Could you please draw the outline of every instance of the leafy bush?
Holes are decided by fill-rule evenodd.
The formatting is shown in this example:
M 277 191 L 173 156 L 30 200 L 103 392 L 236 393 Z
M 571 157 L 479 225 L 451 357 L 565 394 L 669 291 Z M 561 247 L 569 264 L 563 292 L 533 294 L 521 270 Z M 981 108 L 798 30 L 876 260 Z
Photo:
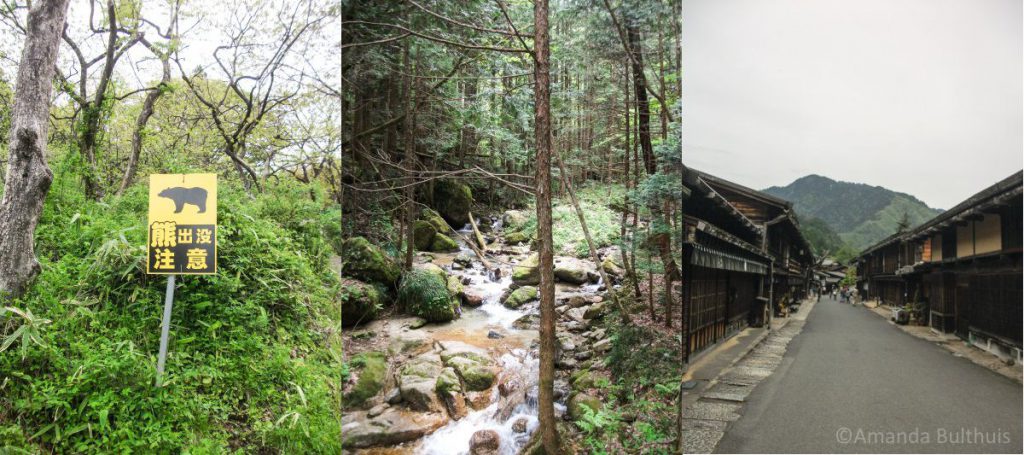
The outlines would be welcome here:
M 398 304 L 412 314 L 423 318 L 431 322 L 445 322 L 453 320 L 456 316 L 454 299 L 450 293 L 445 278 L 439 277 L 436 273 L 426 269 L 415 269 L 406 273 L 403 277 L 398 292 Z
M 63 175 L 60 167 L 37 232 L 37 252 L 43 269 L 27 294 L 10 305 L 53 323 L 37 327 L 39 343 L 18 343 L 0 354 L 0 443 L 31 452 L 96 453 L 218 453 L 227 451 L 301 453 L 339 453 L 340 392 L 336 375 L 341 368 L 339 296 L 340 280 L 324 263 L 331 253 L 324 235 L 332 221 L 325 214 L 331 210 L 295 188 L 271 186 L 253 199 L 231 182 L 221 182 L 219 198 L 218 275 L 178 277 L 164 387 L 153 386 L 166 279 L 144 274 L 147 196 L 145 184 L 134 185 L 122 196 L 95 203 L 83 198 L 73 176 Z M 17 329 L 0 318 L 0 340 Z M 287 199 L 303 193 L 305 200 Z

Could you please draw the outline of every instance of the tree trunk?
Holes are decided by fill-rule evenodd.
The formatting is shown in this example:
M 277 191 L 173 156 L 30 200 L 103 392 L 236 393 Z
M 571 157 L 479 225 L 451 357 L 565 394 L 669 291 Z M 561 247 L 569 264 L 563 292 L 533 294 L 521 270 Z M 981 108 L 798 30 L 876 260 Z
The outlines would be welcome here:
M 551 174 L 550 87 L 549 65 L 550 59 L 548 20 L 548 0 L 536 0 L 534 4 L 534 55 L 535 103 L 536 187 L 537 232 L 539 243 L 540 297 L 540 308 L 541 318 L 539 330 L 540 345 L 539 386 L 539 416 L 542 445 L 546 454 L 555 455 L 561 453 L 554 411 L 554 396 L 553 390 L 555 355 L 555 321 L 556 317 L 554 297 L 553 252 L 551 200 Z
M 27 31 L 17 78 L 14 106 L 11 115 L 11 128 L 9 138 L 9 161 L 3 196 L 0 200 L 0 298 L 22 296 L 29 282 L 41 271 L 34 253 L 34 233 L 53 177 L 45 158 L 52 80 L 69 0 L 41 0 L 28 12 Z
M 629 253 L 632 249 L 632 241 L 628 250 L 625 244 L 626 238 L 626 226 L 629 213 L 630 201 L 628 194 L 631 187 L 630 165 L 631 161 L 630 153 L 632 144 L 635 144 L 635 138 L 631 139 L 632 126 L 630 120 L 631 113 L 630 108 L 628 58 L 626 67 L 623 72 L 624 94 L 625 143 L 624 148 L 624 178 L 626 194 L 624 199 L 620 230 L 620 237 L 624 242 L 621 252 L 623 266 L 629 280 L 633 285 L 635 298 L 639 299 L 642 296 L 635 267 L 635 260 L 631 262 Z M 632 187 L 636 187 L 637 183 L 634 179 Z M 630 239 L 636 233 L 632 231 Z M 634 217 L 634 228 L 636 226 Z
M 566 175 L 565 167 L 560 155 L 556 150 L 554 153 L 560 172 L 561 177 L 581 225 L 582 230 L 589 249 L 591 259 L 595 264 L 601 278 L 607 288 L 616 307 L 619 310 L 622 323 L 627 324 L 631 323 L 628 313 L 622 304 L 599 260 L 596 249 L 589 231 L 584 214 L 575 196 L 571 182 Z
M 644 164 L 648 175 L 652 175 L 658 172 L 653 152 L 653 148 L 650 135 L 650 110 L 644 73 L 640 32 L 636 25 L 629 24 L 627 28 L 627 35 L 630 46 L 630 51 L 633 56 L 632 65 L 636 100 L 638 111 L 638 137 L 643 154 Z
M 162 78 L 156 89 L 151 91 L 147 94 L 140 112 L 137 118 L 135 127 L 132 138 L 132 149 L 128 164 L 120 185 L 116 193 L 119 197 L 130 186 L 135 176 L 142 147 L 143 132 L 154 111 L 154 105 L 158 98 L 162 95 L 164 87 L 170 82 L 170 67 L 168 61 L 169 55 L 165 54 L 161 56 L 161 61 L 163 68 L 163 73 Z
M 406 270 L 412 270 L 415 244 L 415 231 L 414 227 L 415 215 L 414 187 L 415 179 L 413 173 L 416 166 L 415 139 L 413 131 L 416 105 L 415 101 L 414 76 L 415 69 L 411 61 L 410 52 L 411 44 L 406 46 L 403 59 L 406 73 L 405 82 L 406 97 L 405 101 L 408 115 L 405 116 L 404 137 L 405 156 L 403 161 L 408 173 L 405 191 L 406 203 L 405 201 L 406 248 L 404 260 L 404 266 Z

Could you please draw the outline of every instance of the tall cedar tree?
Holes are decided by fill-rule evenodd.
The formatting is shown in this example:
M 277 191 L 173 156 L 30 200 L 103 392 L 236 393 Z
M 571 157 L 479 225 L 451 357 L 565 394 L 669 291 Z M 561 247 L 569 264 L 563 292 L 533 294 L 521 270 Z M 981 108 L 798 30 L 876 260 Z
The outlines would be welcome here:
M 534 50 L 535 65 L 534 69 L 535 90 L 536 192 L 537 232 L 539 243 L 540 290 L 540 308 L 541 318 L 539 331 L 540 351 L 539 413 L 541 441 L 546 454 L 551 455 L 560 453 L 553 403 L 554 402 L 555 322 L 552 222 L 551 174 L 550 93 L 549 64 L 550 60 L 548 12 L 548 0 L 536 0 L 534 11 L 535 27 Z

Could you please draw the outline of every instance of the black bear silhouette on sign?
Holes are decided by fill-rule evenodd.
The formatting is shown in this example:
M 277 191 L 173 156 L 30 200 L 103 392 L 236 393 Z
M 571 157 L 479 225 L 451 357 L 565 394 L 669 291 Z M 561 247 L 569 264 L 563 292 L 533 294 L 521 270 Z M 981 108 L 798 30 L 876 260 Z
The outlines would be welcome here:
M 183 209 L 185 204 L 195 205 L 198 209 L 198 213 L 205 213 L 206 209 L 207 193 L 207 189 L 195 187 L 191 188 L 177 187 L 172 187 L 164 190 L 159 193 L 160 197 L 171 199 L 175 205 L 175 213 L 180 213 Z

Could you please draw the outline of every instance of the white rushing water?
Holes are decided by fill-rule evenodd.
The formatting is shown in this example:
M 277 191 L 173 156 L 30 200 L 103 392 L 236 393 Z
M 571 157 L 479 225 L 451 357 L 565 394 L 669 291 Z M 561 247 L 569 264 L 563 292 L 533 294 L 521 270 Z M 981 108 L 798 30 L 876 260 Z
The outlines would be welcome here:
M 496 386 L 492 392 L 491 405 L 482 410 L 470 412 L 466 417 L 445 426 L 423 439 L 422 444 L 417 453 L 423 455 L 464 455 L 469 453 L 470 439 L 475 432 L 482 430 L 493 430 L 499 435 L 500 441 L 499 454 L 504 455 L 516 455 L 529 440 L 531 434 L 538 428 L 538 412 L 536 394 L 528 394 L 528 399 L 515 407 L 509 418 L 502 421 L 498 421 L 499 407 L 498 391 Z M 503 370 L 528 379 L 527 383 L 535 387 L 535 380 L 538 376 L 539 361 L 525 350 L 517 349 L 511 353 L 503 355 L 500 361 Z M 513 430 L 513 425 L 521 418 L 526 419 L 526 432 L 518 433 Z
M 424 438 L 416 451 L 420 455 L 463 455 L 469 453 L 471 437 L 479 430 L 494 430 L 500 438 L 500 455 L 516 455 L 523 448 L 538 425 L 538 415 L 536 387 L 539 374 L 539 361 L 525 349 L 515 349 L 501 356 L 498 363 L 507 383 L 521 384 L 529 390 L 524 401 L 516 405 L 506 419 L 501 419 L 502 410 L 498 387 L 492 389 L 489 405 L 483 409 L 469 412 L 467 416 L 457 421 L 453 421 Z M 482 319 L 481 336 L 486 336 L 488 326 L 498 326 L 510 332 L 517 332 L 511 326 L 514 321 L 523 316 L 527 312 L 507 308 L 500 303 L 501 296 L 512 284 L 510 270 L 505 269 L 497 280 L 475 260 L 472 267 L 462 270 L 450 270 L 453 274 L 470 279 L 470 283 L 464 286 L 483 296 L 483 304 L 477 308 L 463 308 L 468 312 L 481 312 L 487 316 Z M 515 432 L 513 427 L 521 418 L 526 420 L 526 432 Z M 463 239 L 459 237 L 460 253 L 476 254 L 464 244 Z M 459 233 L 473 235 L 468 224 Z M 525 393 L 521 390 L 512 393 Z

